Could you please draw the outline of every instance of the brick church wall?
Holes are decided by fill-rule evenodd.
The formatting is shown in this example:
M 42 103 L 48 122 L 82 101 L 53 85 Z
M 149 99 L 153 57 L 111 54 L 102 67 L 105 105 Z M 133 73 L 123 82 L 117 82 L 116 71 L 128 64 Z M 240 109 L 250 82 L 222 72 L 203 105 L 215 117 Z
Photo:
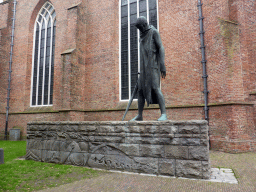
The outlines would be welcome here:
M 4 113 L 5 111 L 6 104 L 7 88 L 8 70 L 9 68 L 7 64 L 9 62 L 9 58 L 8 54 L 10 50 L 10 41 L 11 27 L 10 29 L 11 22 L 10 18 L 9 18 L 12 12 L 8 2 L 4 2 L 0 4 L 0 53 L 0 80 L 1 84 L 0 89 L 0 113 Z
M 65 1 L 55 0 L 50 1 L 53 5 L 57 14 L 57 22 L 54 79 L 54 91 L 53 106 L 47 107 L 30 107 L 30 98 L 34 23 L 37 15 L 45 0 L 33 0 L 29 1 L 19 1 L 17 5 L 17 15 L 15 32 L 14 53 L 12 74 L 9 127 L 17 126 L 26 127 L 27 122 L 36 120 L 45 121 L 86 121 L 121 120 L 128 102 L 119 101 L 119 0 L 98 0 L 94 1 L 86 0 Z M 208 81 L 209 99 L 209 117 L 211 148 L 231 152 L 254 151 L 256 137 L 255 132 L 256 114 L 254 105 L 256 104 L 256 87 L 255 48 L 256 30 L 255 17 L 256 3 L 252 0 L 202 0 L 203 8 Z M 159 31 L 165 48 L 167 76 L 162 81 L 161 86 L 166 102 L 168 118 L 174 120 L 204 119 L 204 113 L 203 109 L 204 101 L 200 44 L 197 0 L 185 0 L 177 1 L 158 0 L 159 26 Z M 5 122 L 6 92 L 7 85 L 12 9 L 12 0 L 0 4 L 0 57 L 0 131 L 4 130 Z M 154 105 L 145 109 L 144 120 L 153 120 L 158 118 L 160 114 L 159 107 Z M 132 110 L 128 112 L 126 119 L 130 119 L 136 115 L 137 102 L 133 101 Z

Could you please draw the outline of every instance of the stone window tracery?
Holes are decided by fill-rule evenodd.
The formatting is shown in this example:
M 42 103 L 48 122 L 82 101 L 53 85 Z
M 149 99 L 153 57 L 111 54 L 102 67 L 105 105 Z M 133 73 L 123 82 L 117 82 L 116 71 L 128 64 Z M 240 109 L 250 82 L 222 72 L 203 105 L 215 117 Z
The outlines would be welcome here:
M 31 88 L 31 106 L 48 106 L 53 104 L 53 91 L 54 69 L 54 58 L 55 46 L 56 24 L 56 13 L 53 5 L 48 2 L 46 2 L 42 7 L 36 19 L 34 27 L 34 37 L 33 58 Z
M 146 17 L 150 25 L 152 25 L 156 28 L 158 28 L 158 15 L 157 8 L 158 4 L 157 0 L 120 0 L 120 100 L 129 100 L 136 84 L 138 78 L 139 64 L 139 36 L 139 32 L 135 26 L 136 21 L 138 17 L 142 16 Z

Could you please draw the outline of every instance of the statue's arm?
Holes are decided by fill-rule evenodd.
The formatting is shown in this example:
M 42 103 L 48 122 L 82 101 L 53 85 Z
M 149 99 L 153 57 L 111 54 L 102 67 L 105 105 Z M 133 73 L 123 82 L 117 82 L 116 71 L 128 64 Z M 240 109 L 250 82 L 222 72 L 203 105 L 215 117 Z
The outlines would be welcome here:
M 156 46 L 158 50 L 158 55 L 159 53 L 158 57 L 159 61 L 158 59 L 160 66 L 160 70 L 161 72 L 165 72 L 166 74 L 165 61 L 165 52 L 160 36 L 159 32 L 156 29 L 154 33 L 154 38 Z

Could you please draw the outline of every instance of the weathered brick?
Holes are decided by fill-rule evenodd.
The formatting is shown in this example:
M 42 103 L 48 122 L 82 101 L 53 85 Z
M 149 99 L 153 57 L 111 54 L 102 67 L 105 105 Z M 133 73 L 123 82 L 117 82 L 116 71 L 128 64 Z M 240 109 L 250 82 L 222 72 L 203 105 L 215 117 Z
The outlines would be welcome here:
M 120 101 L 119 78 L 120 73 L 119 64 L 120 53 L 119 40 L 119 3 L 115 0 L 83 1 L 78 0 L 52 1 L 57 14 L 57 22 L 55 56 L 53 106 L 43 107 L 30 107 L 34 25 L 37 15 L 46 0 L 35 0 L 28 3 L 24 0 L 20 0 L 18 6 L 23 8 L 17 11 L 15 26 L 10 104 L 9 123 L 9 129 L 15 126 L 21 127 L 23 138 L 27 132 L 27 122 L 34 121 L 111 121 L 121 120 L 127 105 L 127 101 Z M 256 54 L 255 44 L 256 34 L 256 24 L 255 3 L 251 0 L 239 0 L 235 1 L 221 0 L 210 0 L 202 5 L 203 10 L 206 52 L 209 95 L 209 129 L 212 142 L 212 148 L 232 152 L 255 151 L 255 130 L 256 114 L 254 104 L 256 100 L 256 70 L 255 66 Z M 172 120 L 181 120 L 204 119 L 204 110 L 202 104 L 204 104 L 201 57 L 197 1 L 170 1 L 158 0 L 159 31 L 165 48 L 165 59 L 167 74 L 166 78 L 162 80 L 161 87 L 166 102 L 168 118 Z M 5 125 L 6 101 L 8 83 L 9 57 L 11 38 L 12 13 L 13 5 L 10 0 L 0 4 L 0 139 L 2 139 Z M 144 120 L 155 120 L 160 116 L 158 106 L 154 109 L 144 108 Z M 169 126 L 177 126 L 167 124 L 156 129 L 148 129 L 152 133 L 170 133 Z M 127 115 L 126 120 L 133 118 L 136 114 L 137 101 L 133 101 L 132 108 Z M 179 131 L 194 134 L 198 129 L 186 130 L 181 128 Z M 207 133 L 207 125 L 200 125 L 201 133 Z M 62 54 L 66 49 L 76 49 L 68 54 Z M 133 129 L 139 134 L 148 130 L 144 129 Z M 124 131 L 116 127 L 114 131 Z M 226 137 L 230 142 L 226 142 Z

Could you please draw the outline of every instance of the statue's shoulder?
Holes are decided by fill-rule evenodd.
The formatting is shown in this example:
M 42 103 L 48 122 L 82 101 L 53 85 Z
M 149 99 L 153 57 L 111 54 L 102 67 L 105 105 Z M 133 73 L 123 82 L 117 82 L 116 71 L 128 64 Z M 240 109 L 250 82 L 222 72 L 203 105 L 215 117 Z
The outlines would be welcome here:
M 154 39 L 159 37 L 160 35 L 159 31 L 153 26 L 151 24 L 150 28 L 152 36 L 153 39 L 154 37 Z
M 159 34 L 159 31 L 152 25 L 151 24 L 150 28 L 153 34 Z
M 149 26 L 152 31 L 157 31 L 158 33 L 158 30 L 152 25 Z

